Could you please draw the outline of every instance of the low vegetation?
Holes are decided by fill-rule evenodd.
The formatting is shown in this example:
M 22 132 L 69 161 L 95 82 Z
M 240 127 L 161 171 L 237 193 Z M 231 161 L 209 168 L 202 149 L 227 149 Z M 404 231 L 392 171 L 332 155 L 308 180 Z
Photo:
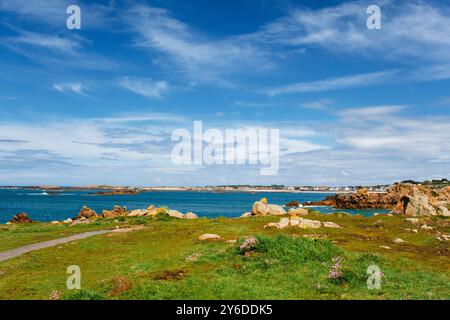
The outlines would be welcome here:
M 339 223 L 344 228 L 308 230 L 292 227 L 281 230 L 263 228 L 267 223 L 279 221 L 279 217 L 259 217 L 244 219 L 211 219 L 179 220 L 168 217 L 163 212 L 157 217 L 123 218 L 119 220 L 105 220 L 77 226 L 52 225 L 39 223 L 21 226 L 0 226 L 0 238 L 1 250 L 84 231 L 141 225 L 143 229 L 127 233 L 106 234 L 26 254 L 0 263 L 0 299 L 46 299 L 57 297 L 64 299 L 450 299 L 449 243 L 436 239 L 435 232 L 450 232 L 450 221 L 445 218 L 428 218 L 427 225 L 433 226 L 433 230 L 423 230 L 400 217 L 379 216 L 370 218 L 358 216 L 309 214 L 314 219 Z M 81 270 L 81 290 L 67 290 L 67 267 L 71 265 L 78 265 Z M 374 264 L 381 269 L 381 289 L 369 290 L 367 286 L 367 269 Z M 219 234 L 222 241 L 198 241 L 199 236 L 205 233 Z M 396 238 L 404 239 L 404 243 L 393 243 Z M 411 228 L 418 228 L 417 233 L 410 232 Z

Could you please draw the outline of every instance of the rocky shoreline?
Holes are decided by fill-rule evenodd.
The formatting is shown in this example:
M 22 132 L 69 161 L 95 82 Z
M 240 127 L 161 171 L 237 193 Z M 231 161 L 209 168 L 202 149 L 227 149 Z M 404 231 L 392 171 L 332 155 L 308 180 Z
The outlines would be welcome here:
M 356 193 L 336 194 L 318 202 L 307 202 L 303 205 L 294 200 L 289 203 L 284 207 L 276 204 L 269 204 L 266 197 L 254 203 L 251 211 L 243 214 L 241 218 L 270 215 L 281 216 L 288 215 L 296 217 L 308 215 L 309 211 L 302 206 L 329 206 L 340 209 L 390 209 L 392 214 L 409 217 L 430 216 L 437 216 L 450 217 L 450 187 L 434 190 L 423 185 L 407 184 L 396 184 L 385 193 L 373 193 L 365 189 L 359 189 Z M 123 217 L 153 217 L 158 216 L 179 219 L 197 219 L 198 217 L 195 213 L 189 212 L 184 214 L 178 211 L 162 207 L 158 208 L 152 205 L 145 209 L 129 210 L 125 207 L 114 206 L 112 210 L 105 210 L 100 214 L 87 207 L 83 207 L 75 218 L 69 218 L 61 222 L 53 220 L 52 224 L 63 223 L 77 224 L 99 219 L 107 219 Z M 15 214 L 9 223 L 29 223 L 33 222 L 26 213 Z M 283 225 L 291 222 L 279 221 Z
M 389 209 L 394 214 L 409 216 L 450 216 L 450 186 L 435 190 L 422 185 L 408 184 L 396 184 L 385 193 L 372 193 L 365 189 L 359 189 L 356 193 L 338 194 L 317 202 L 307 202 L 303 205 L 312 206 L 330 206 L 339 209 Z

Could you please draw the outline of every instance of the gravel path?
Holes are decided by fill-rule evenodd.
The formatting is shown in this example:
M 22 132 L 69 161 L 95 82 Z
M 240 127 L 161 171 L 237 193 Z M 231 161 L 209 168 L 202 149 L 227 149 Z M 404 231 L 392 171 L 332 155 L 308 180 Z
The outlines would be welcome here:
M 63 238 L 27 245 L 18 248 L 5 251 L 0 253 L 0 262 L 11 259 L 26 253 L 33 251 L 55 246 L 66 243 L 87 238 L 92 236 L 115 232 L 114 230 L 102 230 L 96 231 L 87 232 Z

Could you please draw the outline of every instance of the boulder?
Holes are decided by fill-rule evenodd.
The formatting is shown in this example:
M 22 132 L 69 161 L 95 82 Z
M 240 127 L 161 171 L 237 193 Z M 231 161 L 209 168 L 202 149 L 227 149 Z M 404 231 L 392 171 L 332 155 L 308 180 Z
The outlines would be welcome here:
M 274 228 L 283 229 L 289 226 L 290 224 L 290 219 L 286 218 L 282 218 L 281 217 L 280 222 L 276 223 L 270 223 L 263 228 Z
M 309 214 L 308 210 L 301 208 L 293 208 L 289 209 L 288 213 L 293 215 L 304 216 Z
M 198 237 L 200 238 L 197 238 L 201 241 L 212 240 L 220 240 L 222 239 L 219 235 L 215 234 L 204 234 Z
M 86 219 L 97 218 L 98 216 L 96 212 L 88 207 L 84 206 L 74 220 L 79 220 Z
M 392 241 L 397 244 L 402 244 L 406 242 L 406 241 L 400 238 L 397 238 Z
M 62 222 L 65 224 L 73 223 L 72 222 L 74 221 L 70 218 L 67 219 Z
M 13 224 L 31 223 L 33 222 L 28 216 L 26 213 L 20 213 L 13 216 L 10 222 Z
M 147 215 L 147 211 L 146 210 L 136 209 L 138 210 L 133 210 L 128 213 L 128 216 L 131 217 L 141 217 Z
M 176 210 L 168 210 L 168 215 L 173 218 L 179 219 L 183 219 L 184 217 L 184 215 L 180 212 Z
M 153 205 L 152 205 L 148 207 L 146 211 L 146 215 L 149 216 L 156 216 L 158 213 L 158 208 Z
M 321 222 L 319 221 L 300 218 L 300 222 L 297 226 L 303 229 L 319 229 L 321 226 Z
M 247 212 L 242 215 L 241 214 L 241 218 L 247 218 L 252 216 L 252 212 Z
M 442 232 L 437 231 L 437 234 L 436 239 L 440 241 L 450 241 L 450 234 L 440 233 Z
M 341 226 L 333 222 L 323 222 L 324 227 L 329 228 L 342 228 Z
M 285 228 L 289 226 L 290 224 L 290 219 L 288 218 L 281 218 L 279 223 L 280 227 L 281 228 Z
M 184 219 L 192 220 L 193 219 L 197 219 L 198 217 L 197 215 L 191 212 L 189 212 L 184 215 Z
M 439 216 L 450 217 L 450 211 L 446 208 L 448 207 L 442 206 L 438 206 L 436 209 L 437 213 Z
M 292 226 L 298 226 L 300 222 L 300 218 L 297 216 L 295 215 L 291 217 L 289 223 Z
M 287 214 L 283 207 L 278 205 L 272 204 L 264 204 L 266 203 L 259 201 L 257 201 L 253 204 L 252 209 L 252 215 L 283 215 Z

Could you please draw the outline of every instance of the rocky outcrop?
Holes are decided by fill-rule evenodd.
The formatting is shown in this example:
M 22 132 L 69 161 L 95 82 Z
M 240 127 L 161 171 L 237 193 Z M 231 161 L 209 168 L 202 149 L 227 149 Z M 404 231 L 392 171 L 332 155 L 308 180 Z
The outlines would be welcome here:
M 450 186 L 439 190 L 432 190 L 423 186 L 417 185 L 413 185 L 402 194 L 397 204 L 392 211 L 392 213 L 411 217 L 422 216 L 450 216 L 450 213 L 448 209 L 450 206 Z
M 140 191 L 136 189 L 116 189 L 109 191 L 104 191 L 98 192 L 91 194 L 94 196 L 106 196 L 125 195 L 136 195 L 140 193 Z
M 158 207 L 157 209 L 153 204 L 146 209 L 144 210 L 141 209 L 133 210 L 128 213 L 128 216 L 133 217 L 152 216 L 153 216 L 157 215 L 158 211 Z
M 122 216 L 126 216 L 128 215 L 128 211 L 126 207 L 121 207 L 116 205 L 111 211 L 105 210 L 103 210 L 102 217 L 105 218 L 114 218 Z
M 338 194 L 328 197 L 324 200 L 319 202 L 308 202 L 304 205 L 313 206 L 331 206 L 340 209 L 391 209 L 394 214 L 409 216 L 432 216 L 436 215 L 445 216 L 450 216 L 450 186 L 439 190 L 435 190 L 421 185 L 409 184 L 396 184 L 384 193 L 372 193 L 365 189 L 361 189 L 354 193 Z
M 289 226 L 293 227 L 297 227 L 303 229 L 319 229 L 322 225 L 321 221 L 306 219 L 295 216 L 290 217 L 292 218 L 281 218 L 278 223 L 270 223 L 264 226 L 264 228 L 272 228 L 283 229 L 289 227 Z M 326 222 L 328 223 L 324 223 L 324 226 L 330 228 L 341 228 L 340 226 L 331 222 Z
M 301 205 L 298 201 L 294 200 L 292 201 L 291 201 L 284 206 L 288 207 L 300 207 Z
M 88 207 L 84 206 L 79 213 L 73 220 L 83 220 L 87 219 L 98 218 L 98 216 L 96 212 Z
M 20 213 L 13 216 L 10 222 L 13 224 L 19 224 L 28 223 L 32 223 L 33 221 L 34 220 L 30 219 L 26 213 Z

